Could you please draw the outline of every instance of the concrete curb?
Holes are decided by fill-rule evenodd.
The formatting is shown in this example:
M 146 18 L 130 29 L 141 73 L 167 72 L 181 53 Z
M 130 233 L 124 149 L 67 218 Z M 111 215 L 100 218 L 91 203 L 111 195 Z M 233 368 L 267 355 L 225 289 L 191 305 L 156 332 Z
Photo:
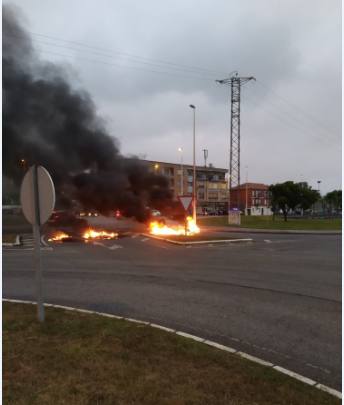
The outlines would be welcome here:
M 201 229 L 214 232 L 218 232 L 241 233 L 248 233 L 253 234 L 251 233 L 264 234 L 284 234 L 307 235 L 341 235 L 343 231 L 316 231 L 308 230 L 310 231 L 304 230 L 285 230 L 263 229 L 241 228 L 222 227 L 212 226 L 202 226 L 201 224 Z
M 12 247 L 19 246 L 23 243 L 21 243 L 21 239 L 20 235 L 16 235 L 16 241 L 13 243 L 2 243 L 2 246 L 5 247 Z
M 325 392 L 342 400 L 342 393 L 334 389 L 319 383 L 307 377 L 305 377 L 292 371 L 279 366 L 235 349 L 206 339 L 183 332 L 172 329 L 153 323 L 114 315 L 95 311 L 82 309 L 59 305 L 44 303 L 44 307 L 50 307 L 73 311 L 77 312 L 97 315 L 141 324 L 155 328 L 160 329 L 169 333 L 173 333 L 186 338 L 202 343 L 206 344 L 217 349 L 225 351 L 261 365 L 265 367 L 273 368 L 275 370 L 295 379 Z M 7 299 L 3 298 L 2 301 L 7 302 L 25 304 L 31 304 L 36 305 L 37 303 L 33 301 L 18 300 L 12 299 Z
M 231 239 L 216 240 L 200 241 L 193 241 L 187 242 L 176 241 L 154 235 L 143 233 L 141 233 L 141 235 L 149 238 L 163 241 L 174 244 L 181 245 L 199 245 L 206 244 L 221 243 L 225 243 L 246 242 L 251 242 L 254 240 L 251 238 Z

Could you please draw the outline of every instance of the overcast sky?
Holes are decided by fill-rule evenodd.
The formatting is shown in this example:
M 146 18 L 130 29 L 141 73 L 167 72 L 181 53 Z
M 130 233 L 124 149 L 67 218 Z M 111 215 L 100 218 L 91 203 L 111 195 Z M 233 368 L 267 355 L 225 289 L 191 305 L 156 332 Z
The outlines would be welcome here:
M 42 59 L 51 60 L 65 66 L 75 87 L 84 88 L 92 95 L 100 115 L 106 120 L 109 133 L 119 140 L 122 154 L 135 154 L 148 159 L 175 162 L 180 162 L 179 146 L 183 148 L 184 162 L 192 163 L 192 110 L 188 107 L 191 102 L 196 108 L 197 164 L 203 164 L 203 149 L 209 149 L 208 162 L 218 167 L 228 167 L 230 125 L 229 88 L 215 83 L 215 79 L 223 79 L 236 69 L 241 76 L 253 76 L 258 80 L 247 83 L 242 90 L 241 115 L 241 179 L 245 181 L 245 166 L 248 166 L 248 180 L 254 182 L 273 183 L 287 180 L 308 181 L 315 189 L 320 179 L 322 194 L 341 185 L 341 1 L 289 0 L 192 1 L 184 0 L 163 1 L 103 0 L 18 0 L 4 2 L 16 5 L 22 10 L 25 28 L 32 33 L 33 42 Z

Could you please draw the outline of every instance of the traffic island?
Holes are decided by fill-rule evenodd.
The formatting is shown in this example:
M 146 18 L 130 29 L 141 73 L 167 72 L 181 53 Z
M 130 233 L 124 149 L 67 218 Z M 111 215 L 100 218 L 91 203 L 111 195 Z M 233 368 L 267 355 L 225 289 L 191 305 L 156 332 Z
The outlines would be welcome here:
M 228 237 L 221 235 L 214 235 L 214 233 L 202 233 L 188 236 L 186 235 L 173 235 L 163 236 L 153 235 L 149 233 L 143 233 L 142 235 L 150 238 L 159 240 L 178 245 L 187 245 L 218 244 L 247 242 L 251 242 L 254 240 L 251 238 L 237 238 L 232 236 Z
M 54 404 L 64 403 L 77 404 L 96 403 L 113 404 L 118 403 L 129 404 L 221 404 L 260 405 L 294 404 L 313 405 L 340 404 L 341 400 L 328 393 L 283 374 L 272 368 L 247 359 L 238 352 L 234 354 L 223 346 L 195 341 L 196 337 L 159 326 L 139 321 L 118 319 L 110 315 L 104 316 L 50 307 L 46 307 L 46 321 L 41 324 L 36 319 L 36 305 L 3 302 L 3 403 L 28 404 Z

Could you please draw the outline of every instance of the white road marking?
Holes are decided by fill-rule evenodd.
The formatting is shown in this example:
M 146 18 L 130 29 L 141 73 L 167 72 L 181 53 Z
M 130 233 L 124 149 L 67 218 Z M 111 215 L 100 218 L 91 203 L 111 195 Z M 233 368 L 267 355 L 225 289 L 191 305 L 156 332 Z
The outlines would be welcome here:
M 130 237 L 133 238 L 133 239 L 138 237 L 139 235 L 140 234 L 135 234 Z
M 113 245 L 107 248 L 111 249 L 109 250 L 114 250 L 118 249 L 123 248 L 123 246 L 116 244 Z
M 145 242 L 150 239 L 148 238 L 144 238 L 140 240 L 142 241 L 140 242 Z
M 102 243 L 97 241 L 92 241 L 93 245 L 100 246 L 106 248 L 110 250 L 115 250 L 121 248 L 123 248 L 123 246 L 117 244 L 111 245 L 113 246 L 108 246 Z
M 264 242 L 268 243 L 272 243 L 272 241 L 270 240 L 264 240 Z

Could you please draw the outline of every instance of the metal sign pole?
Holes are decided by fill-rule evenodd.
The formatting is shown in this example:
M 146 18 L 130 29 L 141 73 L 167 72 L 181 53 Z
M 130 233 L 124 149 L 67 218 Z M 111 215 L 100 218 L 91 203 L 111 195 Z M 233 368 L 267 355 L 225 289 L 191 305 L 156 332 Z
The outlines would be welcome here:
M 32 173 L 33 187 L 34 204 L 35 214 L 35 220 L 33 224 L 34 244 L 34 253 L 36 272 L 36 282 L 37 298 L 37 302 L 38 320 L 43 323 L 45 316 L 44 312 L 43 299 L 42 272 L 41 263 L 40 240 L 40 208 L 39 197 L 38 174 L 37 165 L 34 165 Z

